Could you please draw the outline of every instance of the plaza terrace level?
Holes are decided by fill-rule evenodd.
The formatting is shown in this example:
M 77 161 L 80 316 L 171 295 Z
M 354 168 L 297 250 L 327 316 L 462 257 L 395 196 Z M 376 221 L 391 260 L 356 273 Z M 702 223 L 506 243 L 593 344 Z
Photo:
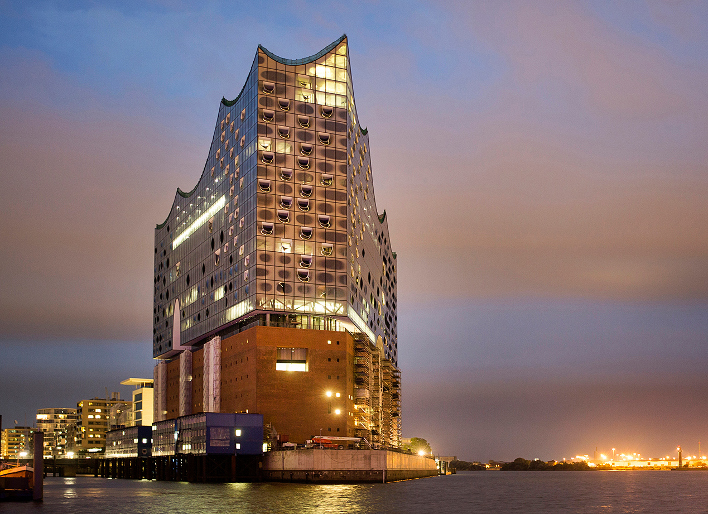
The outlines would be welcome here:
M 155 422 L 201 412 L 254 412 L 262 414 L 266 430 L 284 440 L 301 443 L 315 435 L 361 437 L 374 447 L 399 447 L 401 430 L 400 404 L 401 384 L 397 348 L 397 257 L 391 246 L 386 213 L 378 211 L 375 201 L 369 134 L 361 125 L 356 112 L 347 38 L 343 36 L 316 54 L 303 59 L 284 59 L 259 46 L 242 90 L 234 100 L 221 99 L 211 146 L 198 182 L 188 193 L 177 189 L 168 217 L 155 228 L 153 334 Z

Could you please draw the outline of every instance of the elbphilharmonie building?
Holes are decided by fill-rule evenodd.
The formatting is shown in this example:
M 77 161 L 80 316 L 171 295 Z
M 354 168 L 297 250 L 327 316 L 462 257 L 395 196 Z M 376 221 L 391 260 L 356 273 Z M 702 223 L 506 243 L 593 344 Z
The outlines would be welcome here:
M 369 137 L 357 116 L 346 35 L 314 55 L 299 59 L 284 59 L 259 46 L 243 88 L 234 100 L 221 99 L 212 143 L 200 179 L 190 192 L 178 188 L 168 217 L 155 228 L 153 353 L 155 359 L 155 420 L 163 420 L 200 412 L 256 412 L 262 414 L 269 432 L 281 440 L 301 442 L 315 434 L 364 438 L 374 446 L 395 447 L 400 445 L 400 372 L 398 368 L 396 255 L 391 246 L 385 210 L 379 213 L 375 201 Z

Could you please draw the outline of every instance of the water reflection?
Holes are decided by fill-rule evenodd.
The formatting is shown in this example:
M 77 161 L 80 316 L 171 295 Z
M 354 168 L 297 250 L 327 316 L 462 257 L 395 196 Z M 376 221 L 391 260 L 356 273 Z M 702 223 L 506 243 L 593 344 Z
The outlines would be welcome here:
M 473 512 L 610 512 L 665 512 L 676 506 L 700 506 L 701 510 L 708 502 L 708 491 L 704 486 L 706 473 L 677 473 L 657 471 L 627 472 L 474 472 L 387 484 L 324 485 L 277 483 L 199 484 L 104 479 L 91 477 L 64 478 L 48 477 L 44 485 L 45 497 L 42 503 L 16 503 L 10 506 L 13 513 L 36 512 L 70 512 L 79 514 L 101 512 L 142 513 L 246 512 L 253 513 L 293 513 L 298 514 L 347 512 L 360 513 Z

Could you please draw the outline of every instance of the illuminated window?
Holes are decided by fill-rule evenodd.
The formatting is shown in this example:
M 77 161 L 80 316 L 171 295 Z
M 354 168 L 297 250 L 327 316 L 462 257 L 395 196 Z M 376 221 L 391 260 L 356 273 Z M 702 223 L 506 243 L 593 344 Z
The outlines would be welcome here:
M 290 100 L 286 99 L 279 99 L 278 101 L 278 105 L 280 109 L 284 111 L 288 111 L 290 106 Z
M 262 151 L 271 151 L 272 149 L 272 143 L 270 139 L 266 139 L 262 138 L 258 140 L 258 149 Z
M 327 256 L 331 256 L 333 252 L 333 244 L 331 243 L 322 243 L 321 251 L 322 255 Z
M 276 152 L 280 153 L 284 153 L 291 154 L 292 152 L 292 144 L 289 142 L 285 140 L 277 140 L 276 143 Z
M 297 89 L 295 95 L 295 99 L 302 102 L 313 103 L 315 98 L 314 94 L 311 90 L 303 89 Z
M 277 348 L 277 353 L 276 370 L 285 371 L 297 371 L 304 372 L 308 371 L 307 360 L 307 348 Z

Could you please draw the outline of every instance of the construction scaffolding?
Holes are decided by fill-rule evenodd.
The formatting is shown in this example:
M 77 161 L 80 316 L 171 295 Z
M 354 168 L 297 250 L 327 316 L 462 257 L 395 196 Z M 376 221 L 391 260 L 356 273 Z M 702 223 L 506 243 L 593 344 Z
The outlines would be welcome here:
M 355 343 L 354 375 L 355 419 L 356 436 L 364 438 L 371 443 L 374 448 L 400 448 L 401 439 L 400 391 L 401 387 L 400 372 L 390 361 L 383 356 L 381 350 L 370 342 L 364 334 L 353 334 Z

